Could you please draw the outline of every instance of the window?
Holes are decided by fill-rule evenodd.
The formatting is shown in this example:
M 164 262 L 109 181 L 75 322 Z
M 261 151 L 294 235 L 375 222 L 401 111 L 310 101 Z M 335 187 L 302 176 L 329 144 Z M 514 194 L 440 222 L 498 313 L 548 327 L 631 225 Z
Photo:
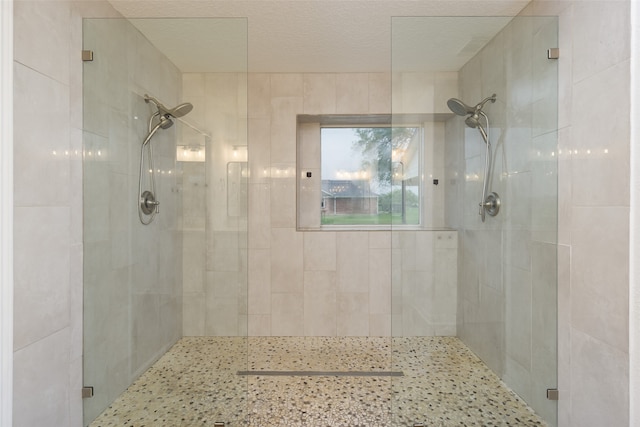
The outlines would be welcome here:
M 372 114 L 368 115 L 297 115 L 296 201 L 297 229 L 302 230 L 337 230 L 380 228 L 387 229 L 392 226 L 429 228 L 439 216 L 444 204 L 444 193 L 437 189 L 436 171 L 443 170 L 444 123 L 437 116 L 417 114 L 397 115 Z M 426 186 L 426 182 L 433 182 L 434 186 Z
M 391 127 L 387 126 L 340 126 L 322 125 L 320 129 L 321 184 L 320 221 L 321 226 L 420 225 L 421 197 L 420 179 L 421 171 L 422 133 L 420 127 L 414 126 Z

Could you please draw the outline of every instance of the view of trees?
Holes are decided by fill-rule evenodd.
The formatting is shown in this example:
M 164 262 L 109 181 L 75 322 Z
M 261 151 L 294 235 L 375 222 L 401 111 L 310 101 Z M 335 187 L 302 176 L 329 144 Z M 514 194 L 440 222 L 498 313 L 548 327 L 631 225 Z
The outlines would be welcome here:
M 402 189 L 393 189 L 393 175 L 396 168 L 392 160 L 394 150 L 405 150 L 417 131 L 417 128 L 403 127 L 373 127 L 354 129 L 359 139 L 353 142 L 353 149 L 361 151 L 363 158 L 363 169 L 372 170 L 376 172 L 372 179 L 376 181 L 376 186 L 379 194 L 378 205 L 380 212 L 398 212 L 402 210 Z M 410 191 L 404 191 L 405 207 L 417 207 L 419 203 L 418 195 Z
M 420 224 L 419 171 L 417 166 L 420 150 L 417 146 L 416 133 L 421 131 L 419 127 L 353 127 L 341 129 L 349 133 L 342 136 L 342 141 L 350 141 L 352 149 L 347 152 L 336 149 L 339 137 L 323 142 L 323 150 L 328 147 L 326 153 L 323 151 L 323 175 L 325 164 L 329 172 L 331 165 L 338 173 L 334 174 L 328 172 L 323 180 L 322 225 L 347 225 Z M 350 186 L 366 188 L 366 195 L 348 190 Z M 341 191 L 334 191 L 330 185 L 332 181 Z M 335 129 L 331 129 L 334 137 L 341 134 Z M 334 158 L 342 159 L 342 163 L 337 161 L 333 163 Z M 336 166 L 348 164 L 351 166 Z
M 376 182 L 381 192 L 386 188 L 388 192 L 391 185 L 393 173 L 392 154 L 394 150 L 406 149 L 418 128 L 400 127 L 371 127 L 369 128 L 358 128 L 354 130 L 359 139 L 353 143 L 353 150 L 360 150 L 364 158 L 362 168 L 376 171 L 376 176 L 372 177 Z

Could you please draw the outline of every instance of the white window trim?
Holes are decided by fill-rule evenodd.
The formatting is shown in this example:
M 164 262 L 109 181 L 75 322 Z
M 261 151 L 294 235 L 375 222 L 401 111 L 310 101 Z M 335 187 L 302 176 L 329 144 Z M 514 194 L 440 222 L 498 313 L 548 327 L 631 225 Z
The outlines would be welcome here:
M 424 187 L 420 193 L 420 224 L 346 225 L 322 225 L 320 215 L 315 218 L 310 218 L 309 212 L 313 211 L 315 199 L 321 200 L 321 168 L 320 133 L 322 128 L 386 127 L 403 126 L 421 128 L 420 169 L 424 168 L 423 160 L 424 154 L 424 122 L 433 120 L 434 115 L 417 114 L 405 115 L 365 115 L 299 115 L 297 119 L 298 128 L 297 155 L 297 229 L 301 231 L 378 231 L 401 230 L 424 230 L 425 215 L 424 210 Z

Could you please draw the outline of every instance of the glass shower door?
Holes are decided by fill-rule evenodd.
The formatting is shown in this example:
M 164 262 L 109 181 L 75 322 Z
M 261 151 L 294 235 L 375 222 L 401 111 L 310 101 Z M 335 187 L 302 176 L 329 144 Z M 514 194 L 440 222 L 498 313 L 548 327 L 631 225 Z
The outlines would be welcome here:
M 84 400 L 84 422 L 88 425 L 181 336 L 181 279 L 182 273 L 180 248 L 181 226 L 178 216 L 181 202 L 176 191 L 175 147 L 175 128 L 159 131 L 153 139 L 157 180 L 156 198 L 162 202 L 161 213 L 148 227 L 139 223 L 137 203 L 140 147 L 148 131 L 146 123 L 153 112 L 143 99 L 147 92 L 169 102 L 177 103 L 180 85 L 180 71 L 158 54 L 156 49 L 125 19 L 86 19 L 83 24 L 84 49 L 93 51 L 93 61 L 84 63 L 83 89 L 84 147 L 83 157 L 84 253 L 84 386 L 92 388 L 93 396 Z M 156 62 L 146 64 L 138 55 L 145 53 L 157 55 Z M 167 74 L 154 73 L 148 68 L 159 65 L 166 68 Z M 171 88 L 174 100 L 160 93 L 162 87 Z
M 147 424 L 177 425 L 181 422 L 240 423 L 246 415 L 246 380 L 236 375 L 237 370 L 246 369 L 246 286 L 246 185 L 241 166 L 231 180 L 227 178 L 227 162 L 238 161 L 232 153 L 247 146 L 246 116 L 247 24 L 246 19 L 86 19 L 83 24 L 83 46 L 93 52 L 93 60 L 84 63 L 83 78 L 84 327 L 83 381 L 88 390 L 84 405 L 84 425 L 89 425 L 100 415 L 101 422 L 119 424 L 134 417 Z M 139 178 L 155 174 L 155 199 L 161 203 L 153 221 L 145 225 L 138 216 Z M 200 34 L 177 51 L 192 59 L 167 51 L 161 37 L 188 27 L 190 34 Z M 147 162 L 140 172 L 141 146 L 146 139 L 153 150 L 153 172 Z M 180 116 L 172 107 L 189 101 L 194 109 L 182 117 L 161 118 L 165 112 Z M 210 51 L 205 56 L 199 47 L 204 42 Z M 202 87 L 194 87 L 193 81 L 202 82 Z M 220 86 L 229 97 L 221 96 Z
M 510 401 L 497 393 L 503 386 L 502 381 L 536 411 L 530 423 L 542 419 L 552 426 L 557 424 L 557 403 L 547 399 L 547 390 L 557 386 L 557 291 L 556 268 L 557 220 L 557 61 L 547 58 L 547 49 L 557 47 L 557 17 L 401 17 L 392 19 L 392 108 L 394 127 L 418 118 L 424 127 L 424 146 L 420 226 L 413 229 L 393 225 L 393 342 L 394 370 L 403 371 L 404 377 L 394 378 L 393 425 L 439 425 L 471 418 L 480 424 L 510 421 L 519 424 L 530 422 L 524 405 L 518 422 L 508 412 L 492 407 L 493 402 Z M 479 203 L 484 185 L 487 138 L 490 143 L 488 190 L 498 194 L 502 202 L 497 216 L 479 215 Z M 452 112 L 446 103 L 455 98 L 470 106 L 468 111 Z M 496 94 L 496 102 L 488 101 L 478 110 L 481 101 Z

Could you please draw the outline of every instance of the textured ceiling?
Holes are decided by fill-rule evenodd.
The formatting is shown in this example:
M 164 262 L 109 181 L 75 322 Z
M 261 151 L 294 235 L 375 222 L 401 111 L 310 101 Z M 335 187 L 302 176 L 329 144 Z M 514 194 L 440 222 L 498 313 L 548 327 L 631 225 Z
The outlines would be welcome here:
M 268 0 L 204 0 L 188 1 L 176 0 L 122 1 L 112 0 L 113 6 L 127 18 L 198 18 L 211 17 L 244 19 L 192 20 L 178 19 L 133 21 L 136 26 L 183 71 L 236 71 L 247 66 L 250 72 L 377 72 L 391 70 L 393 33 L 394 68 L 398 65 L 397 58 L 402 58 L 403 67 L 416 70 L 456 70 L 502 27 L 509 19 L 419 20 L 399 18 L 428 16 L 449 17 L 513 17 L 527 5 L 529 1 L 503 0 L 339 0 L 292 0 L 288 1 Z

